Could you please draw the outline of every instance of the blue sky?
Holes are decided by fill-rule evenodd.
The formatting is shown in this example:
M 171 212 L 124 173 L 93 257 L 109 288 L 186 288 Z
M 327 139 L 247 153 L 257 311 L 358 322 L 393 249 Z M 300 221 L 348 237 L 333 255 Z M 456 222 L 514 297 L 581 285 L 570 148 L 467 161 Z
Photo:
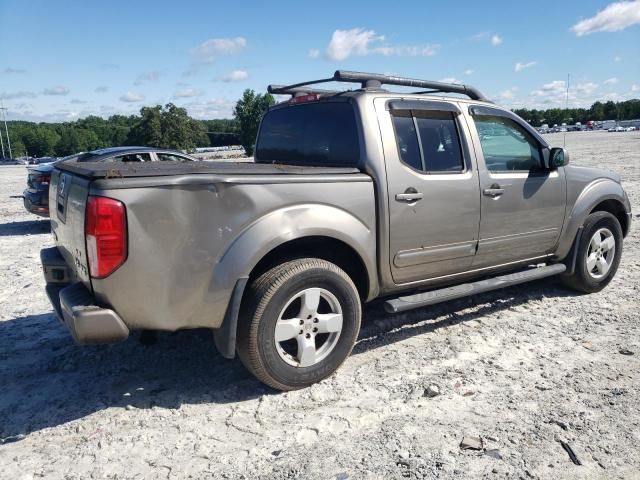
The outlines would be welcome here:
M 498 103 L 511 107 L 564 107 L 567 73 L 571 74 L 570 105 L 587 106 L 597 100 L 640 98 L 640 1 L 544 1 L 532 2 L 492 1 L 427 2 L 328 1 L 312 6 L 305 2 L 185 1 L 113 1 L 103 2 L 0 0 L 0 96 L 8 111 L 8 118 L 42 121 L 72 120 L 92 114 L 135 113 L 143 106 L 171 102 L 184 107 L 196 118 L 230 118 L 233 105 L 246 87 L 263 93 L 268 83 L 286 83 L 330 76 L 336 68 L 386 73 L 436 80 L 457 81 L 474 85 Z

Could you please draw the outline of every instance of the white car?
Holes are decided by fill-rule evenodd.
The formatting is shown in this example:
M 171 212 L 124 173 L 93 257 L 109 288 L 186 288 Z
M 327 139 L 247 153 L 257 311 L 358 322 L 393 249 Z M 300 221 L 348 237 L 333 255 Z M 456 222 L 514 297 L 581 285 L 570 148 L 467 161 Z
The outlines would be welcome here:
M 635 126 L 632 126 L 628 127 L 624 130 L 628 132 L 631 131 L 635 131 L 636 129 L 636 127 Z

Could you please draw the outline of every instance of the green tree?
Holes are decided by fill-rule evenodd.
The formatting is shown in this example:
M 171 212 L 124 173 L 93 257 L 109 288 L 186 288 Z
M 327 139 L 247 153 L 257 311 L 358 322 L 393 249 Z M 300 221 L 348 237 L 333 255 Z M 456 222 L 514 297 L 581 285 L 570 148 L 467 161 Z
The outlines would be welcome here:
M 270 106 L 274 104 L 274 100 L 271 94 L 257 94 L 252 90 L 246 89 L 241 98 L 236 104 L 233 113 L 239 124 L 240 130 L 240 141 L 248 156 L 253 156 L 257 132 L 261 118 Z
M 158 105 L 154 107 L 143 107 L 140 111 L 140 118 L 130 131 L 126 141 L 130 145 L 151 146 L 158 147 L 163 146 L 162 115 L 162 106 Z
M 94 131 L 82 128 L 78 128 L 74 127 L 63 129 L 61 133 L 60 138 L 55 147 L 55 153 L 59 156 L 64 156 L 71 155 L 76 153 L 90 151 L 95 149 L 101 147 L 100 140 Z
M 39 157 L 53 155 L 55 152 L 55 147 L 60 137 L 52 127 L 42 125 L 27 130 L 21 140 L 28 152 L 32 156 Z
M 161 116 L 162 136 L 161 146 L 165 148 L 169 148 L 187 150 L 196 146 L 195 142 L 192 122 L 185 108 L 178 107 L 171 103 L 167 103 Z

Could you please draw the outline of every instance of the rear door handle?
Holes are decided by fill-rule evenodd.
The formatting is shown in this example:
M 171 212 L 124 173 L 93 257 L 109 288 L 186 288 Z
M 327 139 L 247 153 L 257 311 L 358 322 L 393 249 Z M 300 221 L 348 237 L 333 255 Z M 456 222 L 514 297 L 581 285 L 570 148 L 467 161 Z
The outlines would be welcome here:
M 403 202 L 408 202 L 408 203 L 417 201 L 423 199 L 423 193 L 418 192 L 414 189 L 410 188 L 405 191 L 404 193 L 400 193 L 395 195 L 395 200 Z
M 493 198 L 498 197 L 504 194 L 505 190 L 501 186 L 497 184 L 494 184 L 490 186 L 490 187 L 483 190 L 483 194 L 486 196 L 492 197 Z

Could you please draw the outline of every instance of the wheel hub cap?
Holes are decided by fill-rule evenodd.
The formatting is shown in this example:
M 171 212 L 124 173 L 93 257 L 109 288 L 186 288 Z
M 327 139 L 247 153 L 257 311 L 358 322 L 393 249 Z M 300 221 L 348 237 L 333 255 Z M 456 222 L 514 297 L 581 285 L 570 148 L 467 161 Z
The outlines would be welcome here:
M 295 367 L 309 367 L 323 360 L 334 350 L 342 329 L 343 318 L 341 307 L 336 297 L 330 291 L 320 288 L 308 288 L 291 297 L 281 312 L 276 323 L 275 332 L 275 342 L 278 353 L 285 362 Z
M 585 261 L 587 271 L 592 278 L 597 279 L 601 279 L 606 276 L 610 269 L 615 257 L 615 239 L 611 231 L 607 228 L 601 228 L 595 232 L 591 239 L 588 247 Z

